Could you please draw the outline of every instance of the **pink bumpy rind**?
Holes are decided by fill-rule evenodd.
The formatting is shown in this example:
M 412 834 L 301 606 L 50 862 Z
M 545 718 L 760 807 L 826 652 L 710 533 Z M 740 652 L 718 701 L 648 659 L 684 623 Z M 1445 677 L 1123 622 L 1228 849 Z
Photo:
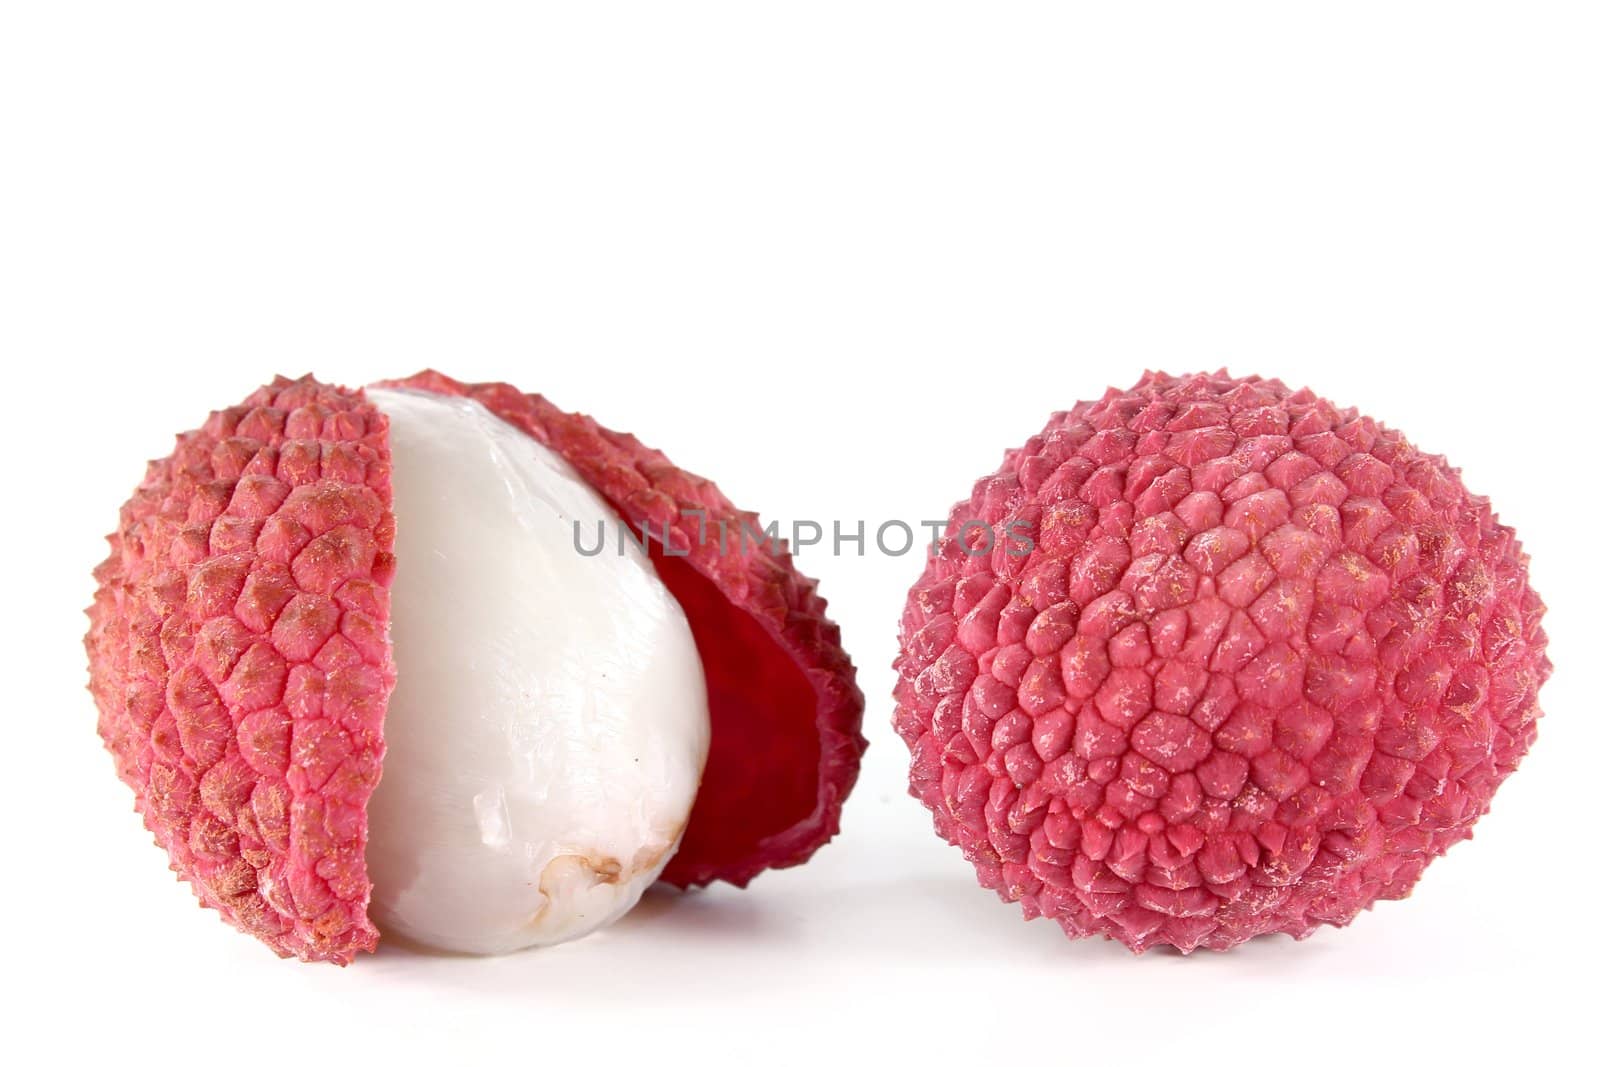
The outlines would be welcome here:
M 149 828 L 203 903 L 285 956 L 346 963 L 378 940 L 366 913 L 371 890 L 364 861 L 367 801 L 381 773 L 383 715 L 394 678 L 388 643 L 388 591 L 394 564 L 387 421 L 359 394 L 306 379 L 278 379 L 237 406 L 213 413 L 202 428 L 179 437 L 175 453 L 150 465 L 142 485 L 124 506 L 109 556 L 99 567 L 86 644 L 100 733 Z
M 797 572 L 785 546 L 775 541 L 746 543 L 739 531 L 760 531 L 756 515 L 736 509 L 711 482 L 680 469 L 629 435 L 609 431 L 587 416 L 565 413 L 543 398 L 504 384 L 464 384 L 431 370 L 387 385 L 473 398 L 563 457 L 617 512 L 635 535 L 648 527 L 656 570 L 686 610 L 706 671 L 712 718 L 712 749 L 681 847 L 661 877 L 682 888 L 722 880 L 741 886 L 763 870 L 801 864 L 838 831 L 842 805 L 856 780 L 865 741 L 860 732 L 864 700 L 815 582 Z
M 1429 862 L 1465 836 L 1534 740 L 1538 690 L 1550 673 L 1540 599 L 1528 585 L 1526 559 L 1514 535 L 1439 457 L 1417 451 L 1398 431 L 1277 382 L 1222 374 L 1146 375 L 1137 386 L 1058 414 L 957 507 L 902 615 L 895 726 L 912 752 L 911 791 L 931 809 L 937 829 L 975 864 L 981 883 L 1077 936 L 1108 935 L 1138 952 L 1155 945 L 1224 949 L 1272 931 L 1303 937 L 1322 924 L 1344 925 L 1377 900 L 1405 897 Z M 985 552 L 983 523 L 996 532 L 1000 548 Z

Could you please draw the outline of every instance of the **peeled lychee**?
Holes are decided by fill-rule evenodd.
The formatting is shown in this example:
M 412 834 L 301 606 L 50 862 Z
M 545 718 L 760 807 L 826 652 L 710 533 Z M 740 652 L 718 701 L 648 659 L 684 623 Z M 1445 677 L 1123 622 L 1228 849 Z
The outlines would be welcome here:
M 385 932 L 443 950 L 490 954 L 579 936 L 624 914 L 656 878 L 684 887 L 722 879 L 742 886 L 763 869 L 799 864 L 832 835 L 859 766 L 862 699 L 823 602 L 780 544 L 704 538 L 705 522 L 760 525 L 711 486 L 634 441 L 503 385 L 468 386 L 431 372 L 361 392 L 282 378 L 180 438 L 173 456 L 153 462 L 109 541 L 86 641 L 101 733 L 150 828 L 202 901 L 282 954 L 345 963 Z M 580 553 L 575 528 L 611 523 L 612 540 L 601 554 Z
M 624 539 L 621 552 L 584 557 L 573 550 L 571 523 L 607 522 L 610 508 L 562 459 L 473 400 L 405 390 L 369 389 L 366 396 L 389 420 L 398 566 L 391 592 L 390 631 L 398 673 L 385 718 L 384 776 L 369 804 L 368 869 L 375 887 L 370 912 L 380 928 L 427 944 L 469 952 L 498 952 L 572 937 L 609 922 L 632 906 L 676 850 L 697 792 L 711 734 L 704 679 L 688 621 L 642 551 Z
M 1058 414 L 957 507 L 902 615 L 895 726 L 912 751 L 911 791 L 932 811 L 936 829 L 977 867 L 979 882 L 1078 937 L 1104 934 L 1139 952 L 1156 945 L 1226 949 L 1258 935 L 1344 925 L 1377 900 L 1406 897 L 1428 863 L 1465 836 L 1534 740 L 1538 690 L 1550 673 L 1540 599 L 1527 584 L 1527 561 L 1515 536 L 1439 457 L 1418 451 L 1398 431 L 1277 382 L 1222 374 L 1147 375 L 1134 387 Z

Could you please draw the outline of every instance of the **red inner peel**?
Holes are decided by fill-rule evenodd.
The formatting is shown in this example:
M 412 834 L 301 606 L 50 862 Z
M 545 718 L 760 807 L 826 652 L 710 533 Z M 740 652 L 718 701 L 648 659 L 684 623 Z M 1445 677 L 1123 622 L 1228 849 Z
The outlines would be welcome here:
M 710 752 L 691 820 L 679 850 L 663 873 L 663 879 L 676 884 L 689 880 L 694 869 L 734 867 L 763 850 L 763 841 L 811 818 L 817 805 L 820 744 L 816 723 L 817 697 L 809 679 L 783 648 L 748 612 L 735 608 L 721 591 L 678 556 L 663 556 L 658 543 L 652 542 L 651 557 L 658 573 L 687 616 L 705 672 L 712 729 Z

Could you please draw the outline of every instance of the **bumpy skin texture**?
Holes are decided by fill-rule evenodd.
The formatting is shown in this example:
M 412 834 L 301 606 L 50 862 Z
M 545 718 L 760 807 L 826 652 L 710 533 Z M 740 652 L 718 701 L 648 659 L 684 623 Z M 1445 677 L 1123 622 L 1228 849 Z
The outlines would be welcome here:
M 109 556 L 99 567 L 86 644 L 100 732 L 148 827 L 202 902 L 283 955 L 345 963 L 378 939 L 365 911 L 372 890 L 365 869 L 366 802 L 378 781 L 383 750 L 380 725 L 394 678 L 388 643 L 388 591 L 394 564 L 387 421 L 358 394 L 306 379 L 278 379 L 237 406 L 213 413 L 201 429 L 180 436 L 173 455 L 151 463 L 141 486 L 124 506 Z
M 606 429 L 587 416 L 565 413 L 542 397 L 499 383 L 468 385 L 431 371 L 385 385 L 473 398 L 565 458 L 637 534 L 648 523 L 651 556 L 663 580 L 685 609 L 707 673 L 713 746 L 681 847 L 660 877 L 682 888 L 723 880 L 742 887 L 763 870 L 799 865 L 838 832 L 842 806 L 856 780 L 866 743 L 860 732 L 864 699 L 814 581 L 797 572 L 785 546 L 775 542 L 741 544 L 739 530 L 761 530 L 756 515 L 736 509 L 711 482 L 681 469 L 631 436 Z M 582 541 L 592 547 L 597 531 L 585 530 Z
M 1057 415 L 958 506 L 903 614 L 895 726 L 912 751 L 911 791 L 932 810 L 937 829 L 976 865 L 980 882 L 1078 937 L 1105 934 L 1140 952 L 1154 945 L 1224 949 L 1272 931 L 1303 937 L 1322 924 L 1344 925 L 1377 900 L 1405 897 L 1429 862 L 1465 836 L 1534 739 L 1538 689 L 1550 674 L 1540 599 L 1527 585 L 1526 559 L 1514 535 L 1439 457 L 1416 451 L 1399 432 L 1273 380 L 1150 373 L 1134 388 Z M 963 552 L 986 537 L 970 520 L 1027 523 L 1038 547 L 1025 555 Z

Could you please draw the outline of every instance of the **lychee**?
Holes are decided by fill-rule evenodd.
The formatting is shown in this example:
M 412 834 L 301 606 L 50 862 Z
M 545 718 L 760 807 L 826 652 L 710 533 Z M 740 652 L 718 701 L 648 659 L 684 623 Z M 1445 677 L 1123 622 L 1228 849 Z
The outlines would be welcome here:
M 912 751 L 911 790 L 932 812 L 936 829 L 976 866 L 980 883 L 1078 937 L 1105 935 L 1133 948 L 1226 949 L 1258 935 L 1344 925 L 1377 900 L 1405 898 L 1429 863 L 1465 836 L 1534 741 L 1538 691 L 1550 672 L 1540 599 L 1528 585 L 1527 561 L 1514 534 L 1441 458 L 1418 451 L 1397 431 L 1280 382 L 1222 374 L 1147 375 L 1134 387 L 1057 414 L 957 506 L 902 614 L 895 726 Z
M 346 963 L 385 933 L 450 952 L 495 953 L 577 937 L 620 917 L 657 878 L 684 888 L 722 879 L 742 886 L 762 870 L 799 864 L 833 835 L 860 763 L 862 698 L 824 603 L 778 541 L 705 537 L 707 525 L 761 526 L 707 483 L 633 440 L 503 384 L 470 386 L 430 372 L 362 391 L 281 378 L 181 437 L 172 456 L 153 462 L 110 539 L 85 638 L 101 733 L 148 826 L 203 903 L 284 955 Z M 580 551 L 580 529 L 592 537 L 611 524 L 610 546 Z

